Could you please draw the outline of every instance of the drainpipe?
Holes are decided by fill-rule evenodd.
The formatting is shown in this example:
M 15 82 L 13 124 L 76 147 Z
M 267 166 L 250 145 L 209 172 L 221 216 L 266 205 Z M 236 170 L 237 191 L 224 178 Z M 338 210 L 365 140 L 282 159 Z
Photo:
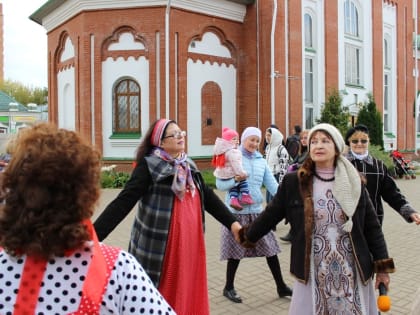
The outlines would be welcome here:
M 257 42 L 256 46 L 257 66 L 257 123 L 257 127 L 259 127 L 260 119 L 260 53 L 259 46 L 260 48 L 259 42 L 260 38 L 259 29 L 259 2 L 260 1 L 256 0 L 256 42 Z
M 288 0 L 285 0 L 284 3 L 285 10 L 284 15 L 284 38 L 285 60 L 285 76 L 284 74 L 285 80 L 285 123 L 286 135 L 289 135 L 290 130 L 289 123 L 289 73 L 288 52 Z
M 169 92 L 170 88 L 169 86 L 170 82 L 169 73 L 169 55 L 170 51 L 169 46 L 169 22 L 170 14 L 171 0 L 168 0 L 166 8 L 165 17 L 165 118 L 169 118 Z
M 417 156 L 418 152 L 417 134 L 418 128 L 418 117 L 419 113 L 418 90 L 418 78 L 419 80 L 418 71 L 418 58 L 417 60 L 418 52 L 418 34 L 417 36 L 418 30 L 418 10 L 417 1 L 413 1 L 414 5 L 414 12 L 415 36 L 415 55 L 414 53 L 415 58 L 414 62 L 415 62 L 415 112 L 415 121 L 414 140 L 414 144 L 415 152 L 414 152 Z
M 271 123 L 275 124 L 275 86 L 274 82 L 276 77 L 275 70 L 275 40 L 274 42 L 275 34 L 276 23 L 277 13 L 277 0 L 273 0 L 273 14 L 272 18 L 271 37 Z

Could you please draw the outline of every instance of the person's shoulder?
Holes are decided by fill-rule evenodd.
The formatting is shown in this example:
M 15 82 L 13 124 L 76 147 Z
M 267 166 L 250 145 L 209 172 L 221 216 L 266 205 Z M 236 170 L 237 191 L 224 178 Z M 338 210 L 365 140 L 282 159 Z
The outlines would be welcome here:
M 386 167 L 384 161 L 371 155 L 372 154 L 369 154 L 366 160 L 369 164 L 378 166 L 379 167 Z
M 284 177 L 285 178 L 292 179 L 296 179 L 297 181 L 298 177 L 298 169 L 294 169 L 296 170 L 292 170 L 286 173 Z
M 235 148 L 235 145 L 232 143 L 222 138 L 217 138 L 213 149 L 215 155 L 225 154 L 227 152 Z
M 187 159 L 188 164 L 190 165 L 191 171 L 198 172 L 200 172 L 198 167 L 194 161 L 189 157 Z
M 288 154 L 288 152 L 286 146 L 282 144 L 281 143 L 278 147 L 277 151 L 279 155 L 282 154 Z
M 286 142 L 286 146 L 291 143 L 294 143 L 299 142 L 299 136 L 294 134 L 292 135 L 291 135 L 287 138 Z
M 297 184 L 298 186 L 298 171 L 296 170 L 292 170 L 294 171 L 290 171 L 285 174 L 282 181 L 282 185 L 288 185 L 291 187 L 296 187 Z

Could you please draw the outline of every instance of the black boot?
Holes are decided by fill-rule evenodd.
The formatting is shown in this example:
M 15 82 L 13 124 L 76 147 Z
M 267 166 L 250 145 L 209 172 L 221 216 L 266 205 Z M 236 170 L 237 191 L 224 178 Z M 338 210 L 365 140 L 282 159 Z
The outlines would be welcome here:
M 281 272 L 280 263 L 276 254 L 275 256 L 267 257 L 266 258 L 268 265 L 275 281 L 276 282 L 277 290 L 279 297 L 291 296 L 292 295 L 292 291 L 285 283 L 282 276 Z

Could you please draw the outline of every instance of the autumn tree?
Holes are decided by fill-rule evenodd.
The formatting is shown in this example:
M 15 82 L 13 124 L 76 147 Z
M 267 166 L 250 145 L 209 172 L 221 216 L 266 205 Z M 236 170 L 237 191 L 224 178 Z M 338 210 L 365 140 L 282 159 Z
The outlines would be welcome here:
M 0 90 L 14 98 L 17 101 L 25 106 L 30 103 L 34 103 L 39 105 L 47 103 L 48 89 L 46 88 L 32 87 L 26 86 L 19 82 L 10 80 L 6 80 L 0 83 Z

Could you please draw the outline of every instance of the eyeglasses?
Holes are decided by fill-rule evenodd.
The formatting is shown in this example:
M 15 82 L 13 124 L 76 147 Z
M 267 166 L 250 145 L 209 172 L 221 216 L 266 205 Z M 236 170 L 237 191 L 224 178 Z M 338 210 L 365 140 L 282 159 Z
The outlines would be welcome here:
M 161 139 L 163 139 L 172 137 L 178 139 L 180 139 L 186 136 L 186 131 L 177 131 L 175 132 L 171 135 L 166 136 Z
M 352 145 L 353 144 L 356 144 L 360 142 L 363 144 L 365 144 L 369 141 L 366 139 L 355 139 L 351 140 Z

